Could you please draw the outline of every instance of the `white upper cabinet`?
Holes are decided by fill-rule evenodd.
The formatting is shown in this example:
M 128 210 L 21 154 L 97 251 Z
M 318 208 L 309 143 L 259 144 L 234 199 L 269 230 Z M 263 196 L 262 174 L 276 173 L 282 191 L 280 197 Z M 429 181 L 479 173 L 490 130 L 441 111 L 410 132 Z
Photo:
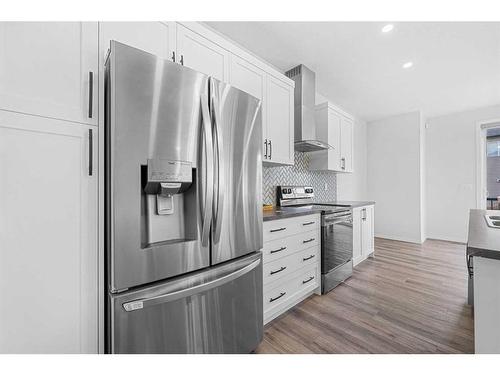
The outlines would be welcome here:
M 114 40 L 142 50 L 155 55 L 161 58 L 173 60 L 175 48 L 175 38 L 176 26 L 175 22 L 99 22 L 99 57 L 100 67 L 104 66 L 107 51 L 109 48 L 110 40 Z
M 229 76 L 229 59 L 230 53 L 226 50 L 210 40 L 178 23 L 177 25 L 176 45 L 177 51 L 177 62 L 183 65 L 213 77 L 221 81 L 228 82 Z
M 0 22 L 0 109 L 95 125 L 97 124 L 98 92 L 97 88 L 98 76 L 98 59 L 97 55 L 98 29 L 97 22 Z
M 264 147 L 264 157 L 263 159 L 265 163 L 272 163 L 294 165 L 294 86 L 283 81 L 271 75 L 268 75 L 267 88 L 267 125 L 263 132 L 265 140 L 267 143 Z
M 316 106 L 315 115 L 317 134 L 318 139 L 327 142 L 333 149 L 311 153 L 309 168 L 312 170 L 329 170 L 339 172 L 353 172 L 353 122 L 352 118 L 329 103 L 324 103 Z
M 0 353 L 98 353 L 99 290 L 98 283 L 98 248 L 97 153 L 98 135 L 96 127 L 47 118 L 4 111 L 0 112 L 0 211 Z
M 239 89 L 244 91 L 261 100 L 264 100 L 266 93 L 266 72 L 247 61 L 235 55 L 231 55 L 230 74 L 229 83 Z
M 340 159 L 341 163 L 340 167 L 342 171 L 347 172 L 353 172 L 353 120 L 345 116 L 342 116 L 340 136 Z

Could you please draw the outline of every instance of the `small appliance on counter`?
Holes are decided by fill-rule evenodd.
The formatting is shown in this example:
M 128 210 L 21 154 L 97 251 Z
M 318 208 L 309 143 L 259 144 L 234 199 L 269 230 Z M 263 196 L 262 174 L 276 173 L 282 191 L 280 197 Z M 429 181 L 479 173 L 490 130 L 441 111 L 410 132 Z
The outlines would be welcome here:
M 257 347 L 263 336 L 263 297 L 262 256 L 259 250 L 263 247 L 262 210 L 262 147 L 261 104 L 259 100 L 231 86 L 193 70 L 112 40 L 105 75 L 105 226 L 107 305 L 106 318 L 107 353 L 249 353 Z
M 322 295 L 331 290 L 352 275 L 353 269 L 353 226 L 352 211 L 349 206 L 343 206 L 332 203 L 316 203 L 313 201 L 314 195 L 314 189 L 310 186 L 278 186 L 278 205 L 282 207 L 309 207 L 321 210 L 321 261 Z

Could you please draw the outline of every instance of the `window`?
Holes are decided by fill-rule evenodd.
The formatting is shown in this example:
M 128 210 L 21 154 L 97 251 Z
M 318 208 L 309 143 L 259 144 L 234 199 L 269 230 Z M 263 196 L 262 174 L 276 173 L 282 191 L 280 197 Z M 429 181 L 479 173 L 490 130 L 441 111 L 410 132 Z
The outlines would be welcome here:
M 487 140 L 487 157 L 499 157 L 500 155 L 500 137 L 496 137 L 491 139 L 489 137 Z

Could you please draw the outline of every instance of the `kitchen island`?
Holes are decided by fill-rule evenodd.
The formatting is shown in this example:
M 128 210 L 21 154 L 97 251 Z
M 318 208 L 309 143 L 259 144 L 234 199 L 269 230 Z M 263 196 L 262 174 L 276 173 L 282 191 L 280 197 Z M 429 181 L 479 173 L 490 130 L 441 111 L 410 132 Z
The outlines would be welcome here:
M 473 288 L 474 317 L 475 353 L 500 353 L 500 326 L 497 321 L 500 316 L 500 228 L 495 228 L 488 226 L 485 215 L 500 215 L 500 211 L 471 209 L 469 216 L 469 226 L 467 248 L 467 256 L 470 275 L 470 284 Z

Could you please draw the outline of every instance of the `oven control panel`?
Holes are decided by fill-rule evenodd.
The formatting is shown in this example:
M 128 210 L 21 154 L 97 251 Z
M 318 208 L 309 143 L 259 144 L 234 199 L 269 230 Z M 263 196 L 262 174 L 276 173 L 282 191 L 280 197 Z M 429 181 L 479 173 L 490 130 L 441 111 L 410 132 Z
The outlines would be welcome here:
M 312 186 L 278 186 L 278 198 L 281 205 L 287 201 L 294 201 L 297 203 L 298 200 L 311 200 L 314 196 L 314 190 Z

